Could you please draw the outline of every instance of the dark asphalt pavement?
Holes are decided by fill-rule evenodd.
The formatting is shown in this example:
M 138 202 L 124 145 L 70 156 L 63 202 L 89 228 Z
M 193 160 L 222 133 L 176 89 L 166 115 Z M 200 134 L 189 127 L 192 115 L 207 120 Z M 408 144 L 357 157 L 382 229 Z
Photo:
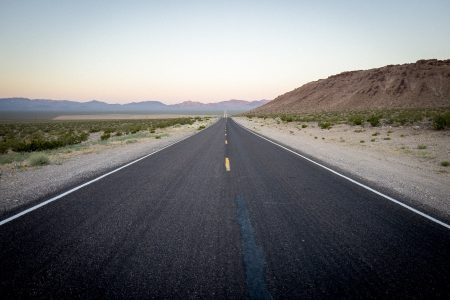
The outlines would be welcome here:
M 329 298 L 450 299 L 450 230 L 381 197 L 260 138 L 241 128 L 230 119 L 223 119 L 198 134 L 6 224 L 0 226 L 0 299 L 30 298 L 36 299 L 159 298 L 173 299 L 200 298 L 235 298 L 274 299 L 297 298 L 316 299 Z M 225 157 L 229 157 L 230 171 L 225 170 Z

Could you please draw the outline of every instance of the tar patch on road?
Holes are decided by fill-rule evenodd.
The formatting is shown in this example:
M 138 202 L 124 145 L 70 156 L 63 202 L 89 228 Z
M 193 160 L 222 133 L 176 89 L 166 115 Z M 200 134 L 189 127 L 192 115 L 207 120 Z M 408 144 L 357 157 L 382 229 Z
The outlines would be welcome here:
M 247 207 L 245 200 L 242 196 L 239 195 L 234 199 L 237 207 L 237 219 L 240 226 L 241 240 L 243 251 L 243 259 L 246 276 L 246 283 L 250 300 L 251 299 L 273 299 L 267 288 L 265 278 L 265 262 L 263 250 L 256 244 L 256 241 L 253 228 L 251 224 Z

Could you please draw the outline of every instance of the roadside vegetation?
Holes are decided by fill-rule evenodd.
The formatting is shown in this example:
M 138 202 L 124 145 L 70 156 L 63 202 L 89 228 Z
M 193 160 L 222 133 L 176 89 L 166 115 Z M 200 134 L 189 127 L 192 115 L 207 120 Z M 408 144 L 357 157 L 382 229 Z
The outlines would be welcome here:
M 166 135 L 157 132 L 157 130 L 173 126 L 178 127 L 182 125 L 191 125 L 198 121 L 207 121 L 209 117 L 204 118 L 200 117 L 183 117 L 185 118 L 161 119 L 125 120 L 88 120 L 66 121 L 43 120 L 35 121 L 18 121 L 4 122 L 0 123 L 0 164 L 27 161 L 29 165 L 36 166 L 48 164 L 50 161 L 46 153 L 58 149 L 63 149 L 70 152 L 81 146 L 94 135 L 98 143 L 105 143 L 109 140 L 120 141 L 127 143 L 142 137 L 153 137 L 158 139 Z
M 333 125 L 342 124 L 346 124 L 354 126 L 369 126 L 376 127 L 388 125 L 393 127 L 398 126 L 414 125 L 418 124 L 438 130 L 450 129 L 450 108 L 441 108 L 439 109 L 406 109 L 369 111 L 359 112 L 329 112 L 309 114 L 294 115 L 290 114 L 280 114 L 264 115 L 246 114 L 248 118 L 258 117 L 259 118 L 274 118 L 286 123 L 293 122 L 305 123 L 312 122 L 317 122 L 320 128 L 325 129 L 330 129 Z
M 42 153 L 34 153 L 30 155 L 29 159 L 30 165 L 35 166 L 39 166 L 46 165 L 50 163 L 50 159 L 49 158 L 46 154 Z
M 269 115 L 249 115 L 248 118 L 272 119 L 266 124 L 284 124 L 278 127 L 281 132 L 289 130 L 290 134 L 307 137 L 308 135 L 315 140 L 326 140 L 332 142 L 346 143 L 350 146 L 359 145 L 359 149 L 372 147 L 373 151 L 385 151 L 389 153 L 398 153 L 419 158 L 421 162 L 426 162 L 435 166 L 446 167 L 450 165 L 448 158 L 448 130 L 450 130 L 450 107 L 446 108 L 422 109 L 385 110 L 358 112 L 341 112 L 314 114 L 291 115 L 287 114 Z M 448 174 L 444 168 L 440 168 L 438 172 Z M 265 123 L 257 120 L 254 124 L 260 124 Z M 303 130 L 310 127 L 312 130 Z M 291 131 L 294 127 L 297 131 Z M 330 132 L 325 132 L 333 128 Z

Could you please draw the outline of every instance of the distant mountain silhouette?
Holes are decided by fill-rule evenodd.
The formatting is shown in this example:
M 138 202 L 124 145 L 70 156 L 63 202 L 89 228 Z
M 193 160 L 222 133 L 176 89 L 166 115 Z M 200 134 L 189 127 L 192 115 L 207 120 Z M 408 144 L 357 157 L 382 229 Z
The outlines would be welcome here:
M 22 98 L 0 98 L 0 112 L 44 112 L 49 113 L 53 112 L 62 113 L 157 113 L 169 113 L 173 112 L 182 113 L 215 112 L 220 112 L 226 110 L 230 112 L 242 112 L 256 108 L 268 102 L 270 100 L 247 101 L 234 99 L 215 103 L 205 103 L 190 101 L 186 101 L 176 104 L 168 105 L 158 101 L 151 101 L 133 102 L 125 104 L 110 104 L 95 100 L 87 102 L 82 102 L 63 100 L 33 99 Z

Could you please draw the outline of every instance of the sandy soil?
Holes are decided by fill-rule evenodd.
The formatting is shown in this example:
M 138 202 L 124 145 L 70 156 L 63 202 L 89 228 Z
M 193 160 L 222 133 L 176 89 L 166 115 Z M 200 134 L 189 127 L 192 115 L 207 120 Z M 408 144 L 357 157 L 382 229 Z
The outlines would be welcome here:
M 242 125 L 274 140 L 278 141 L 350 174 L 356 178 L 360 178 L 372 184 L 376 187 L 381 187 L 394 195 L 398 195 L 415 206 L 428 211 L 432 211 L 442 218 L 450 220 L 450 167 L 441 166 L 441 162 L 450 160 L 450 131 L 437 131 L 416 127 L 367 127 L 343 125 L 337 125 L 330 129 L 320 129 L 316 123 L 299 123 L 295 122 L 285 123 L 275 119 L 270 119 L 237 117 L 233 119 Z M 309 126 L 302 129 L 302 124 Z
M 52 119 L 55 120 L 112 120 L 133 119 L 160 119 L 175 118 L 188 117 L 191 115 L 165 114 L 87 114 L 85 115 L 61 115 Z
M 198 132 L 198 127 L 202 125 L 208 126 L 217 120 L 211 119 L 207 121 L 198 121 L 192 125 L 175 126 L 163 129 L 159 129 L 153 134 L 135 135 L 131 137 L 119 137 L 106 142 L 99 142 L 100 133 L 92 134 L 86 144 L 67 147 L 48 153 L 52 164 L 40 167 L 29 167 L 26 162 L 19 164 L 0 165 L 0 216 L 6 212 L 34 201 L 48 197 L 70 186 L 76 185 L 135 159 L 162 148 L 172 143 L 185 138 Z

